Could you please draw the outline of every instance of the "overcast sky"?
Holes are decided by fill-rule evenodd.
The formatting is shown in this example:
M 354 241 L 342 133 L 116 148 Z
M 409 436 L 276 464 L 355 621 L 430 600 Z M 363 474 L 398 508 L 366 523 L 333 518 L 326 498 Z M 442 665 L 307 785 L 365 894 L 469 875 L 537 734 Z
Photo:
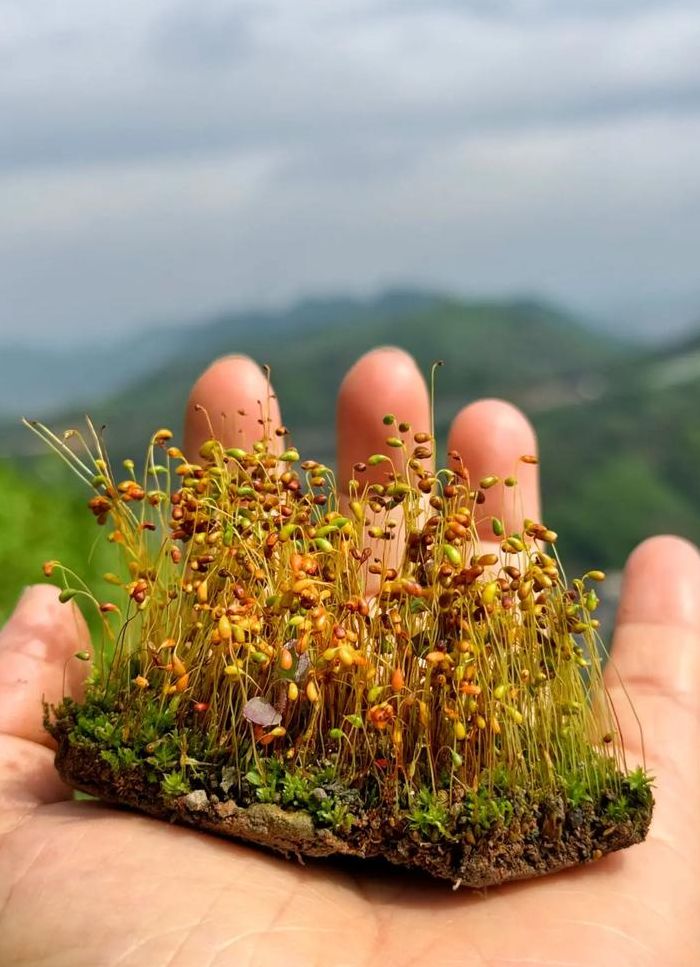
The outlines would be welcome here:
M 700 315 L 700 2 L 664 0 L 218 0 L 0 0 L 0 334 L 18 339 L 68 339 L 194 319 L 220 308 L 282 303 L 312 293 L 369 292 L 388 284 L 422 284 L 464 294 L 541 293 L 576 309 L 662 330 Z

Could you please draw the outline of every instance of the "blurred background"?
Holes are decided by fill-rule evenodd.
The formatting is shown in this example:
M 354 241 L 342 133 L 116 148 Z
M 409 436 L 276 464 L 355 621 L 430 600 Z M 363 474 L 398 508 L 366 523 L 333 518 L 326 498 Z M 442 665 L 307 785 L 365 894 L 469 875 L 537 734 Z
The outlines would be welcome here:
M 22 585 L 41 578 L 41 561 L 55 556 L 95 577 L 109 568 L 110 552 L 99 543 L 83 491 L 19 423 L 22 414 L 64 429 L 88 413 L 104 424 L 113 455 L 139 457 L 157 424 L 178 429 L 191 380 L 218 354 L 238 351 L 270 364 L 295 443 L 308 455 L 332 461 L 334 394 L 346 368 L 371 345 L 394 342 L 412 351 L 426 372 L 434 359 L 446 360 L 438 379 L 437 416 L 440 433 L 463 404 L 481 395 L 502 395 L 523 407 L 540 433 L 547 524 L 561 533 L 560 548 L 569 570 L 596 565 L 617 573 L 634 544 L 653 532 L 672 531 L 700 540 L 700 5 L 694 0 L 337 0 L 330 4 L 280 0 L 74 0 L 51 6 L 36 0 L 0 0 L 0 619 L 7 614 Z

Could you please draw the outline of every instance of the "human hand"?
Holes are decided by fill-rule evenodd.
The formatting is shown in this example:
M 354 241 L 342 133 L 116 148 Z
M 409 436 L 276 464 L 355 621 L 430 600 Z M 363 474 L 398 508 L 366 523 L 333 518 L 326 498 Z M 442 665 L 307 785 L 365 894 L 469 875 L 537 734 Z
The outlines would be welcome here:
M 29 588 L 0 636 L 0 964 L 54 967 L 212 967 L 230 964 L 340 967 L 344 965 L 537 965 L 553 967 L 691 967 L 700 951 L 700 837 L 696 819 L 700 783 L 700 554 L 679 538 L 663 537 L 644 542 L 627 563 L 614 644 L 614 661 L 644 727 L 647 767 L 657 777 L 656 810 L 647 842 L 577 870 L 471 895 L 409 873 L 370 865 L 317 862 L 304 866 L 256 850 L 87 801 L 73 801 L 55 772 L 50 742 L 42 727 L 41 697 L 56 703 L 66 691 L 79 696 L 78 663 L 68 659 L 89 645 L 87 630 L 74 605 L 60 605 L 53 587 Z M 413 361 L 399 350 L 380 349 L 360 359 L 341 387 L 338 412 L 338 464 L 341 483 L 347 479 L 352 463 L 384 448 L 383 413 L 391 412 L 419 427 L 429 426 L 428 395 Z M 460 451 L 472 476 L 511 473 L 519 455 L 536 450 L 532 428 L 514 408 L 497 401 L 482 401 L 464 409 L 453 423 L 449 446 Z M 216 362 L 198 382 L 188 404 L 186 447 L 191 453 L 209 432 L 197 402 L 211 414 L 248 412 L 236 418 L 236 443 L 253 441 L 259 434 L 257 400 L 266 399 L 265 377 L 250 360 L 234 357 Z M 630 764 L 642 759 L 637 723 L 615 674 L 608 670 L 608 685 L 620 717 Z M 536 468 L 522 465 L 519 473 L 524 515 L 539 517 Z M 280 416 L 273 400 L 273 425 Z

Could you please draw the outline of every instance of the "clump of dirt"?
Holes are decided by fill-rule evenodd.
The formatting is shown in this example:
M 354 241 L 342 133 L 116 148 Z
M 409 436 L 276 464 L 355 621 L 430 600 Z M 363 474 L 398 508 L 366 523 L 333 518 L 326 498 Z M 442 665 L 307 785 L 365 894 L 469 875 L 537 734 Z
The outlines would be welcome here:
M 458 886 L 478 889 L 537 876 L 600 860 L 604 855 L 644 841 L 651 820 L 652 798 L 644 795 L 636 802 L 626 801 L 626 814 L 613 819 L 610 799 L 574 807 L 561 796 L 550 795 L 537 801 L 527 797 L 517 797 L 508 821 L 495 822 L 486 829 L 457 820 L 450 831 L 426 837 L 412 824 L 410 812 L 398 816 L 393 806 L 374 805 L 359 811 L 350 827 L 333 829 L 318 825 L 315 817 L 307 809 L 285 808 L 276 803 L 252 802 L 244 804 L 221 791 L 228 785 L 221 771 L 207 784 L 219 794 L 200 787 L 180 795 L 167 796 L 142 763 L 118 772 L 106 761 L 98 745 L 76 740 L 65 718 L 52 730 L 59 743 L 55 761 L 60 776 L 70 785 L 111 804 L 124 806 L 169 822 L 178 823 L 229 839 L 247 842 L 299 859 L 311 857 L 352 856 L 365 859 L 380 857 L 396 865 L 418 869 Z

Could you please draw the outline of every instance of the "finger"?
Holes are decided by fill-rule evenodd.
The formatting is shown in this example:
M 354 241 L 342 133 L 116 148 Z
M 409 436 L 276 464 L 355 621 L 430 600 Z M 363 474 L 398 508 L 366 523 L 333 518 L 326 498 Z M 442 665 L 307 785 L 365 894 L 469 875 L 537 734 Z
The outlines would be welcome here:
M 59 703 L 65 695 L 79 698 L 88 668 L 86 663 L 75 658 L 74 653 L 90 649 L 89 633 L 82 615 L 74 604 L 59 603 L 57 588 L 48 585 L 37 585 L 27 589 L 20 599 L 12 616 L 0 633 L 0 733 L 51 746 L 51 739 L 44 730 L 42 700 L 50 705 Z
M 485 502 L 478 507 L 479 533 L 482 539 L 493 538 L 492 517 L 502 520 L 507 533 L 521 530 L 524 518 L 540 519 L 539 475 L 536 464 L 522 462 L 521 456 L 537 456 L 537 441 L 534 429 L 522 412 L 507 402 L 496 399 L 485 399 L 473 403 L 461 410 L 452 424 L 448 439 L 448 450 L 459 453 L 473 488 L 484 478 L 495 474 L 500 482 L 485 491 Z M 518 483 L 512 487 L 505 487 L 502 482 L 506 477 L 514 477 Z M 451 459 L 448 466 L 455 467 L 455 461 Z
M 71 797 L 70 791 L 61 781 L 53 765 L 52 741 L 44 729 L 42 699 L 50 705 L 58 704 L 65 695 L 80 698 L 88 665 L 74 658 L 75 652 L 89 649 L 89 634 L 83 618 L 74 604 L 60 604 L 56 587 L 41 585 L 28 588 L 23 594 L 12 616 L 0 633 L 0 832 L 14 827 L 26 810 L 42 802 L 51 802 Z
M 695 923 L 697 908 L 697 870 L 700 859 L 700 838 L 697 833 L 697 802 L 700 795 L 700 699 L 697 692 L 700 679 L 700 554 L 691 544 L 677 537 L 657 537 L 644 542 L 632 553 L 625 569 L 618 622 L 614 637 L 611 661 L 606 670 L 606 677 L 624 745 L 628 769 L 642 763 L 655 778 L 655 808 L 648 841 L 638 855 L 637 882 L 641 884 L 644 899 L 670 923 Z
M 213 437 L 220 440 L 226 446 L 236 446 L 249 449 L 264 437 L 270 440 L 272 448 L 281 449 L 281 441 L 275 432 L 281 425 L 279 404 L 272 390 L 268 376 L 250 357 L 233 355 L 217 360 L 201 375 L 194 385 L 186 405 L 184 443 L 185 453 L 194 460 L 203 442 Z
M 618 629 L 630 624 L 674 626 L 700 633 L 700 554 L 694 545 L 682 538 L 673 536 L 659 536 L 648 539 L 638 546 L 630 556 L 625 569 L 617 620 Z M 690 680 L 683 682 L 683 676 L 676 674 L 676 685 L 690 687 L 695 694 L 699 694 Z M 692 659 L 700 661 L 700 653 Z M 623 647 L 618 646 L 622 657 Z
M 347 494 L 348 483 L 353 476 L 353 464 L 366 461 L 371 454 L 386 454 L 400 468 L 403 453 L 387 445 L 386 440 L 390 437 L 402 437 L 409 446 L 414 432 L 430 432 L 430 404 L 426 384 L 413 358 L 403 350 L 393 347 L 382 347 L 371 351 L 361 357 L 347 373 L 340 387 L 337 406 L 337 436 L 339 481 L 341 489 Z M 367 469 L 360 482 L 386 482 L 387 463 Z M 400 434 L 395 426 L 388 426 L 383 423 L 383 416 L 394 414 L 398 422 L 404 421 L 412 426 L 409 434 Z
M 402 350 L 391 346 L 373 350 L 360 358 L 344 377 L 339 393 L 337 407 L 337 438 L 339 487 L 347 498 L 350 482 L 355 475 L 361 488 L 370 483 L 387 483 L 391 466 L 402 473 L 413 446 L 413 433 L 431 431 L 430 405 L 427 388 L 413 358 Z M 375 522 L 384 525 L 390 520 L 397 525 L 394 529 L 387 528 L 393 539 L 369 541 L 373 558 L 379 560 L 385 568 L 395 567 L 401 555 L 405 538 L 402 507 L 377 516 Z M 370 466 L 363 472 L 355 474 L 353 468 L 375 454 L 385 454 L 392 462 Z M 394 448 L 386 443 L 390 436 L 405 441 L 406 449 Z M 396 415 L 395 425 L 384 425 L 383 416 Z M 376 589 L 377 580 L 370 578 L 367 589 L 370 594 Z M 410 425 L 410 431 L 402 432 L 398 425 L 403 422 Z M 426 469 L 431 469 L 433 461 L 429 459 L 422 462 Z
M 610 663 L 606 671 L 606 679 L 618 717 L 626 750 L 639 761 L 645 751 L 653 769 L 669 770 L 700 781 L 700 758 L 697 753 L 700 736 L 700 553 L 692 544 L 678 537 L 656 537 L 643 542 L 632 554 L 626 564 Z M 638 719 L 643 731 L 644 749 Z

